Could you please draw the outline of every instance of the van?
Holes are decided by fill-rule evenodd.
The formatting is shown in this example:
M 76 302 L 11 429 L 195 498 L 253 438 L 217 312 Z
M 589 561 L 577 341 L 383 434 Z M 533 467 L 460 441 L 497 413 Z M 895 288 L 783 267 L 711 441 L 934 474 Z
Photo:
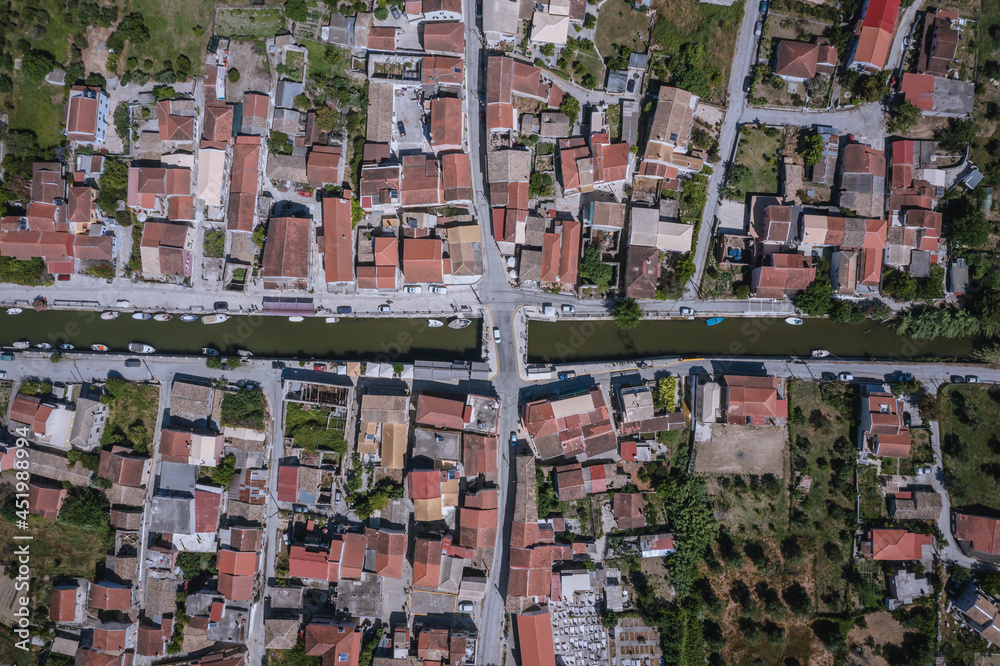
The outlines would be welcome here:
M 9 352 L 2 352 L 4 353 L 0 353 L 0 361 L 13 361 L 14 359 L 14 354 Z

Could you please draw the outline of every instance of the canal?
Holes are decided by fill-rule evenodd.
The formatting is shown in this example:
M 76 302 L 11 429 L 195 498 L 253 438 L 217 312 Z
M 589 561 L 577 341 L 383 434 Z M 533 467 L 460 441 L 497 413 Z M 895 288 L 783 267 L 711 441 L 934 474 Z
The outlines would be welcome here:
M 342 317 L 338 323 L 325 323 L 324 317 L 309 317 L 298 323 L 290 322 L 286 317 L 257 315 L 235 316 L 220 324 L 207 325 L 200 322 L 182 322 L 176 317 L 169 322 L 138 321 L 125 314 L 115 320 L 105 321 L 95 312 L 63 311 L 38 312 L 28 309 L 17 315 L 0 314 L 0 346 L 8 347 L 16 341 L 26 340 L 34 344 L 46 342 L 55 347 L 62 343 L 73 344 L 77 350 L 88 350 L 91 344 L 103 344 L 115 351 L 125 352 L 130 342 L 148 343 L 161 353 L 200 354 L 203 347 L 213 347 L 223 354 L 233 354 L 239 349 L 246 349 L 258 356 L 286 358 L 318 358 L 376 360 L 387 362 L 419 360 L 480 360 L 482 319 L 474 319 L 465 329 L 457 330 L 446 327 L 429 328 L 426 319 Z
M 896 335 L 888 325 L 869 322 L 857 325 L 835 324 L 827 320 L 807 320 L 800 326 L 787 325 L 782 319 L 727 318 L 722 323 L 709 327 L 704 320 L 645 320 L 632 330 L 622 332 L 611 320 L 549 321 L 533 321 L 529 324 L 528 347 L 528 363 L 566 363 L 668 356 L 809 356 L 813 350 L 826 349 L 833 357 L 863 358 L 919 359 L 925 357 L 966 358 L 976 347 L 977 340 L 970 338 L 915 340 Z

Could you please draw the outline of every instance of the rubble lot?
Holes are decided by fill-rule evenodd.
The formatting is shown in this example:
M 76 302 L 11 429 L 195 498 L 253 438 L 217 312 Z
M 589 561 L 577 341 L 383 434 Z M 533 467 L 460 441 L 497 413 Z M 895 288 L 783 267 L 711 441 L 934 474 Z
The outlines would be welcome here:
M 755 475 L 772 474 L 779 478 L 783 476 L 783 456 L 788 433 L 784 427 L 766 426 L 732 426 L 725 424 L 700 424 L 696 444 L 695 472 L 714 474 L 750 474 Z
M 233 83 L 227 79 L 226 84 L 226 96 L 228 102 L 241 102 L 245 92 L 266 92 L 272 89 L 273 74 L 267 56 L 266 47 L 264 41 L 254 42 L 232 41 L 229 46 L 229 57 L 230 67 L 240 71 L 240 81 Z

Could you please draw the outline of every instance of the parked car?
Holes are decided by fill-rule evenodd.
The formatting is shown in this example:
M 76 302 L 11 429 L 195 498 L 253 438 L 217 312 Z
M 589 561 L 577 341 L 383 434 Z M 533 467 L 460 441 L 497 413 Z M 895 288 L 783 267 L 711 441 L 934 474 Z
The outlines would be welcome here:
M 320 372 L 324 372 L 327 371 L 327 365 L 322 363 L 315 363 L 313 367 L 314 371 Z
M 220 301 L 214 303 L 214 310 L 228 310 L 229 306 L 228 302 Z
M 71 276 L 68 274 L 60 274 L 56 277 L 58 281 L 69 281 Z
M 444 286 L 430 286 L 430 292 L 436 294 L 440 294 L 442 295 L 447 293 L 447 288 Z
M 335 502 L 339 504 L 342 500 L 342 493 L 340 489 L 335 490 L 335 497 L 334 495 Z
M 925 466 L 917 468 L 916 472 L 918 475 L 931 474 L 933 473 L 933 468 L 929 466 Z
M 766 14 L 768 10 L 768 0 L 761 0 L 759 8 L 761 14 Z
M 850 382 L 854 380 L 852 373 L 848 372 L 840 372 L 837 378 L 841 381 Z
M 313 192 L 308 190 L 299 190 L 298 193 L 301 196 L 305 198 L 312 198 L 313 196 Z
M 763 25 L 762 21 L 757 21 L 755 25 L 754 34 L 756 36 L 760 36 L 762 33 L 762 29 Z
M 957 384 L 961 384 L 965 383 L 965 380 L 963 376 L 957 375 L 953 375 L 950 379 L 951 383 Z
M 307 513 L 308 509 L 305 505 L 299 504 L 293 504 L 293 512 L 298 513 Z
M 629 93 L 634 92 L 635 88 L 635 80 L 630 79 L 627 83 L 627 90 Z
M 378 305 L 378 312 L 381 313 L 389 313 L 391 312 L 391 308 L 388 304 Z
M 904 411 L 903 416 L 903 420 L 904 426 L 908 427 L 911 426 L 912 421 L 912 417 L 910 413 Z
M 692 308 L 688 307 L 681 307 L 680 310 L 680 314 L 683 316 L 692 316 L 694 315 L 694 311 Z
M 567 304 L 563 304 L 561 307 L 561 311 L 565 313 L 574 313 L 576 308 L 572 305 Z
M 501 341 L 500 333 L 500 329 L 497 327 L 493 327 L 493 336 L 495 343 L 499 344 Z
M 394 19 L 398 19 L 400 17 L 400 13 L 396 6 L 392 5 L 394 6 L 390 6 L 390 10 Z
M 405 125 L 404 125 L 403 121 L 398 121 L 397 126 L 399 133 L 401 137 L 405 137 L 406 135 Z
M 422 292 L 422 286 L 412 285 L 404 287 L 404 292 L 412 294 L 418 294 Z
M 346 315 L 348 314 L 352 314 L 352 308 L 349 306 L 337 306 L 337 314 L 342 314 Z
M 518 439 L 516 431 L 511 431 L 510 436 L 510 446 L 515 447 L 517 446 L 518 440 Z
M 141 366 L 141 360 L 133 358 L 131 359 L 127 359 L 124 363 L 125 367 L 133 368 Z
M 276 361 L 272 361 L 271 365 L 272 369 L 284 369 L 285 365 L 284 362 L 275 360 Z
M 750 93 L 753 81 L 753 76 L 749 75 L 745 77 L 743 85 L 743 93 Z
M 14 359 L 14 354 L 9 352 L 2 352 L 4 353 L 0 353 L 0 361 L 13 361 Z
M 576 377 L 576 371 L 565 371 L 564 372 L 560 372 L 557 376 L 559 380 L 564 380 L 574 378 Z
M 5 371 L 0 371 L 0 379 L 6 379 L 7 376 L 7 372 Z
M 470 601 L 464 601 L 459 603 L 458 608 L 460 612 L 467 613 L 472 613 L 474 609 L 474 604 Z
M 968 383 L 979 383 L 979 379 L 978 376 L 974 375 L 966 375 L 965 378 L 965 382 Z

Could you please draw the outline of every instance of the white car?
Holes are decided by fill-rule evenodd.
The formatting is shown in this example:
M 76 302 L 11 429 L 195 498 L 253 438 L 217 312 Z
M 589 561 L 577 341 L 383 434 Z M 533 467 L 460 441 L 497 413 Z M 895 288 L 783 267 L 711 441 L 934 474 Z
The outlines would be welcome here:
M 572 305 L 567 304 L 563 304 L 561 307 L 561 311 L 565 313 L 574 313 L 576 308 Z
M 925 466 L 916 469 L 917 475 L 924 475 L 933 473 L 933 468 L 929 466 Z
M 431 286 L 430 291 L 435 294 L 446 294 L 448 289 L 444 286 Z
M 385 304 L 378 306 L 378 312 L 381 313 L 389 313 L 391 312 L 391 308 L 388 304 Z
M 7 376 L 7 372 L 5 371 L 0 371 L 0 379 L 6 379 Z
M 680 310 L 680 314 L 683 316 L 691 316 L 694 314 L 694 310 L 692 308 L 688 307 L 681 307 Z
M 493 338 L 495 342 L 495 343 L 499 344 L 501 341 L 500 333 L 500 329 L 497 327 L 493 327 Z
M 467 613 L 472 613 L 474 609 L 474 604 L 470 601 L 464 601 L 459 603 L 458 608 L 460 612 Z
M 838 376 L 840 381 L 850 382 L 854 380 L 852 373 L 848 372 L 841 372 Z
M 419 294 L 423 291 L 421 286 L 414 286 L 410 285 L 412 286 L 407 286 L 403 289 L 406 293 L 415 294 Z

